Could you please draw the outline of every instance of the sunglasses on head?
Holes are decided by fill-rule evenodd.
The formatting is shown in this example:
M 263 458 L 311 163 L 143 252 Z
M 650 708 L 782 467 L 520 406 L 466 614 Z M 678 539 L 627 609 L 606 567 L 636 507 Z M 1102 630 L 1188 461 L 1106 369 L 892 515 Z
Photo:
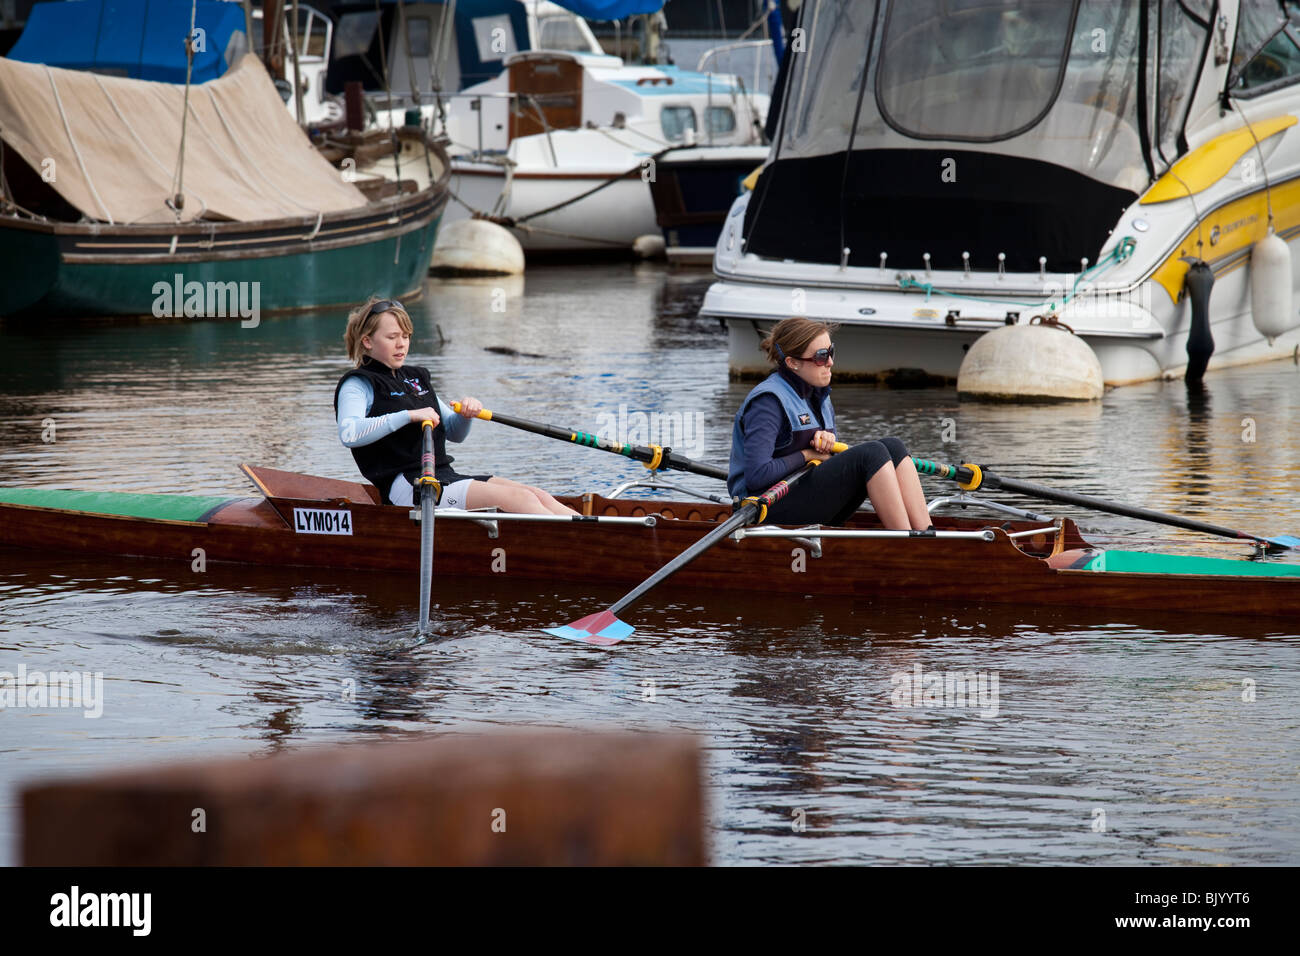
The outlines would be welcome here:
M 799 357 L 801 361 L 809 361 L 820 367 L 825 366 L 833 359 L 835 350 L 834 345 L 818 350 L 810 356 Z
M 363 322 L 371 316 L 385 312 L 397 308 L 402 308 L 402 304 L 398 300 L 386 299 L 375 302 L 368 308 L 366 313 L 362 320 Z

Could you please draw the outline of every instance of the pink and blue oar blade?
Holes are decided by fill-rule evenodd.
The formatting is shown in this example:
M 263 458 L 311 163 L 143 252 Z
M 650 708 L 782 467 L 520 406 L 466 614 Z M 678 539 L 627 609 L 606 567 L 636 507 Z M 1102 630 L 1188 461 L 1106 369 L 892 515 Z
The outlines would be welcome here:
M 610 646 L 618 643 L 633 633 L 634 628 L 618 618 L 611 612 L 607 610 L 584 617 L 567 625 L 545 629 L 546 633 L 601 646 Z

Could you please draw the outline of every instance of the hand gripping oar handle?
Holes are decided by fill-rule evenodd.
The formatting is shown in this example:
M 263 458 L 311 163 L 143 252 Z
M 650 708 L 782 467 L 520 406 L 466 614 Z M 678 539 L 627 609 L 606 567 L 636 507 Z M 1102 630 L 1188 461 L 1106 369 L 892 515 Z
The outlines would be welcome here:
M 434 508 L 436 500 L 441 495 L 441 487 L 435 476 L 436 466 L 434 451 L 434 423 L 425 419 L 422 423 L 422 475 L 418 482 L 420 488 L 421 530 L 419 629 L 417 637 L 426 639 L 430 630 L 430 611 L 434 540 Z
M 1284 548 L 1294 548 L 1300 543 L 1290 538 L 1267 538 L 1190 519 L 1071 492 L 1054 490 L 1040 485 L 999 476 L 975 464 L 950 465 L 913 457 L 913 461 L 919 473 L 957 481 L 964 490 L 973 491 L 982 487 L 998 488 L 1024 495 L 1138 519 L 1235 539 L 1250 540 Z
M 645 446 L 619 442 L 580 431 L 527 420 L 483 409 L 475 415 L 479 419 L 496 422 L 525 431 L 621 455 L 643 463 L 650 470 L 679 470 L 725 481 L 729 475 L 725 468 L 699 462 L 657 445 Z M 833 450 L 837 453 L 846 450 L 848 446 L 843 443 L 836 443 Z M 451 404 L 455 411 L 460 412 L 462 404 L 455 402 Z

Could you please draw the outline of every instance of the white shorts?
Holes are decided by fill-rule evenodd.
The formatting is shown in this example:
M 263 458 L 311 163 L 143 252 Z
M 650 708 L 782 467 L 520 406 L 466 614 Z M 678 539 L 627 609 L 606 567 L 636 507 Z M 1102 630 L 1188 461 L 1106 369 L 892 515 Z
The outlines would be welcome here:
M 456 481 L 442 488 L 442 495 L 437 507 L 441 508 L 468 509 L 467 498 L 469 486 L 474 479 L 467 478 Z M 414 502 L 413 487 L 403 474 L 398 474 L 389 490 L 389 498 L 395 505 L 412 506 Z

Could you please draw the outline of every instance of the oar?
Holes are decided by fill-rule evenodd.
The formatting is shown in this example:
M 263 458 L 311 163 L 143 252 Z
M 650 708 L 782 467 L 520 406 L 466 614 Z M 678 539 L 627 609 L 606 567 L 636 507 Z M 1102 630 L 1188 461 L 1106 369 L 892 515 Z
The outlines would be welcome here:
M 616 616 L 618 612 L 629 606 L 674 573 L 693 561 L 714 545 L 756 518 L 761 521 L 768 507 L 783 498 L 794 484 L 810 472 L 816 465 L 809 463 L 788 478 L 778 482 L 761 495 L 746 498 L 744 504 L 728 519 L 605 610 L 579 619 L 567 625 L 545 629 L 546 633 L 604 646 L 616 644 L 633 633 L 634 628 Z
M 476 415 L 479 419 L 498 422 L 521 430 L 621 455 L 645 463 L 650 470 L 679 470 L 724 480 L 728 477 L 726 469 L 698 462 L 659 446 L 644 446 L 618 442 L 580 431 L 532 421 L 498 413 L 483 409 Z M 451 404 L 458 413 L 462 407 L 458 401 Z
M 1300 537 L 1285 535 L 1267 538 L 1190 519 L 1067 491 L 1060 491 L 1031 483 L 1003 477 L 970 463 L 959 466 L 944 464 L 913 457 L 918 473 L 954 480 L 965 490 L 972 491 L 982 487 L 999 488 L 1029 496 L 1190 530 L 1229 538 L 1249 540 L 1280 548 L 1300 549 Z
M 656 445 L 644 446 L 617 442 L 580 431 L 514 417 L 483 409 L 476 415 L 479 419 L 498 422 L 525 431 L 621 455 L 645 463 L 650 470 L 676 470 L 685 471 L 725 481 L 728 477 L 727 469 L 694 460 Z M 838 441 L 832 448 L 832 453 L 840 453 L 848 448 L 847 444 Z M 458 412 L 462 409 L 460 402 L 452 402 L 452 408 Z
M 423 420 L 422 425 L 423 447 L 422 452 L 422 475 L 418 482 L 421 492 L 421 534 L 419 628 L 417 638 L 423 640 L 428 638 L 430 630 L 430 615 L 431 585 L 434 549 L 434 507 L 440 488 L 435 476 L 434 440 L 434 426 L 432 420 Z

